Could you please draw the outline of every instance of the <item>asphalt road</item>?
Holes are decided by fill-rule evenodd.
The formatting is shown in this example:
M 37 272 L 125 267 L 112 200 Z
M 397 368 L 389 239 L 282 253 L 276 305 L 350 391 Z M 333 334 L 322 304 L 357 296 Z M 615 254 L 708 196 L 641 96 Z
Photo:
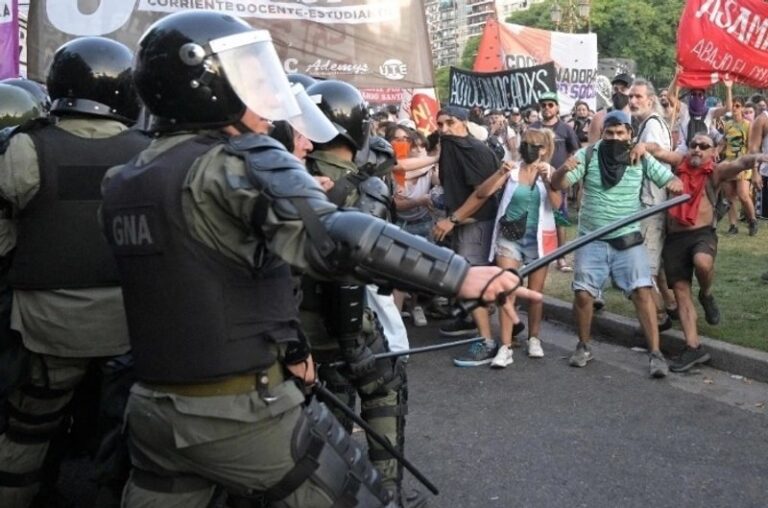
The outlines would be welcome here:
M 705 367 L 684 375 L 671 374 L 666 380 L 651 380 L 647 375 L 647 355 L 599 341 L 594 346 L 595 359 L 584 370 L 568 367 L 567 357 L 575 344 L 574 332 L 546 322 L 542 334 L 546 358 L 539 360 L 528 360 L 522 348 L 515 351 L 515 364 L 498 372 L 485 368 L 459 369 L 451 365 L 452 350 L 413 356 L 409 363 L 410 414 L 407 425 L 406 455 L 441 491 L 430 502 L 431 507 L 738 507 L 768 508 L 768 386 Z M 59 484 L 69 499 L 78 499 L 78 506 L 88 507 L 92 492 L 87 461 L 69 461 Z M 423 328 L 411 328 L 412 347 L 447 341 L 439 337 L 436 324 Z M 407 486 L 420 488 L 416 480 L 407 474 Z

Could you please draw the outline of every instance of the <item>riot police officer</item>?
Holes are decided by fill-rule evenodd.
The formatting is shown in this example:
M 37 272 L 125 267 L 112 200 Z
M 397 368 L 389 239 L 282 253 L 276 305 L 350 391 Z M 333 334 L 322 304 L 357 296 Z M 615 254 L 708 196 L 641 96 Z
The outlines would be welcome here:
M 386 506 L 389 502 L 376 471 L 325 406 L 314 400 L 305 406 L 303 391 L 292 378 L 314 382 L 313 361 L 298 325 L 297 301 L 288 263 L 319 276 L 373 279 L 440 292 L 490 299 L 520 282 L 512 274 L 469 269 L 463 259 L 359 212 L 338 212 L 298 160 L 267 134 L 270 120 L 283 119 L 303 125 L 310 140 L 327 141 L 336 133 L 315 107 L 318 118 L 305 118 L 296 104 L 267 31 L 254 30 L 239 18 L 205 11 L 175 13 L 154 23 L 140 39 L 134 79 L 140 96 L 155 120 L 156 140 L 133 161 L 108 173 L 103 184 L 102 222 L 119 265 L 138 383 L 133 387 L 126 413 L 134 467 L 124 495 L 126 506 L 205 506 L 220 487 L 237 496 L 255 498 L 270 506 Z
M 105 384 L 101 408 L 105 427 L 117 436 L 129 385 L 129 342 L 116 265 L 98 224 L 97 211 L 100 204 L 100 182 L 108 167 L 125 162 L 149 144 L 147 136 L 128 129 L 137 116 L 139 105 L 131 83 L 132 52 L 125 46 L 109 39 L 89 37 L 73 40 L 56 50 L 46 80 L 53 100 L 51 113 L 60 119 L 56 125 L 44 120 L 26 123 L 14 131 L 0 160 L 0 196 L 11 220 L 0 221 L 0 254 L 7 255 L 14 249 L 8 277 L 13 293 L 11 327 L 20 333 L 25 347 L 30 353 L 27 376 L 8 398 L 8 427 L 0 439 L 0 494 L 4 507 L 28 506 L 40 487 L 40 471 L 52 437 L 60 430 L 74 390 L 95 362 L 114 383 Z M 105 477 L 100 499 L 116 502 L 122 486 L 115 477 Z M 103 449 L 104 457 L 111 457 L 113 452 Z M 110 440 L 110 447 L 119 440 Z

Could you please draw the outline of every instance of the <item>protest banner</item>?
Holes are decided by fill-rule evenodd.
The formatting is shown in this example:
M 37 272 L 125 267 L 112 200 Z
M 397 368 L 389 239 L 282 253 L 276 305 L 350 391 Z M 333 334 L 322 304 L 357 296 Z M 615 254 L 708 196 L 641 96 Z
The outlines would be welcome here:
M 17 0 L 0 0 L 0 79 L 19 77 L 19 55 L 20 51 L 19 38 L 19 27 L 18 4 Z
M 514 24 L 504 23 L 489 19 L 484 30 L 473 70 L 483 72 L 517 69 L 550 62 L 554 62 L 557 73 L 556 79 L 561 113 L 569 112 L 577 100 L 585 101 L 594 110 L 596 106 L 596 92 L 595 88 L 598 62 L 596 33 L 576 34 L 556 32 L 532 28 Z
M 410 116 L 416 125 L 417 130 L 427 136 L 437 129 L 436 118 L 439 111 L 439 104 L 437 100 L 434 96 L 434 90 L 424 91 L 418 91 L 413 96 L 410 103 Z
M 525 108 L 536 104 L 540 95 L 545 92 L 557 90 L 555 64 L 550 62 L 541 65 L 488 73 L 467 71 L 451 67 L 450 72 L 450 104 L 467 108 L 478 106 L 484 109 L 494 110 L 509 111 L 514 107 Z
M 762 0 L 688 0 L 679 23 L 677 46 L 677 62 L 684 69 L 678 76 L 678 83 L 684 87 L 706 88 L 726 77 L 757 88 L 768 88 L 768 4 Z
M 433 86 L 430 47 L 422 1 L 416 0 L 113 0 L 37 0 L 31 4 L 29 19 L 28 50 L 28 75 L 36 80 L 42 78 L 56 48 L 68 40 L 80 36 L 92 35 L 110 37 L 136 49 L 138 39 L 151 23 L 170 13 L 195 9 L 209 10 L 239 16 L 256 28 L 268 29 L 286 72 L 307 74 L 318 77 L 340 79 L 359 87 L 372 88 L 412 88 Z

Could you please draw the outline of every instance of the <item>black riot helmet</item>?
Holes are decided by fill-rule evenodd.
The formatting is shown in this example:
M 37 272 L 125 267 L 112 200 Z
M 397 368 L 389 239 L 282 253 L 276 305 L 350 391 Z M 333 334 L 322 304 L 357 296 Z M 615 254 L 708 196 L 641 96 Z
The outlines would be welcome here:
M 291 84 L 299 83 L 306 89 L 318 82 L 316 79 L 308 75 L 299 73 L 291 73 L 286 75 Z
M 254 29 L 241 19 L 230 15 L 209 11 L 184 11 L 167 16 L 154 23 L 139 40 L 134 78 L 139 96 L 155 119 L 154 130 L 166 131 L 220 127 L 236 124 L 240 121 L 247 108 L 266 119 L 277 120 L 289 119 L 301 113 L 267 31 Z
M 83 114 L 113 119 L 130 124 L 136 121 L 140 108 L 132 81 L 132 67 L 133 53 L 128 47 L 116 41 L 101 37 L 81 37 L 68 42 L 58 48 L 48 71 L 46 84 L 52 101 L 51 113 L 59 115 L 74 114 Z
M 51 101 L 47 91 L 42 84 L 32 80 L 23 78 L 10 78 L 0 81 L 0 84 L 5 84 L 18 87 L 26 91 L 33 96 L 44 113 L 47 114 L 51 107 Z
M 44 112 L 38 104 L 33 96 L 20 87 L 16 87 L 8 84 L 0 83 L 0 129 L 17 126 L 39 117 L 45 116 Z
M 359 90 L 350 84 L 335 80 L 319 81 L 307 90 L 308 95 L 316 100 L 320 109 L 332 123 L 339 134 L 336 139 L 341 138 L 356 152 L 366 147 L 370 129 L 370 119 L 367 104 Z M 322 145 L 317 148 L 322 149 Z

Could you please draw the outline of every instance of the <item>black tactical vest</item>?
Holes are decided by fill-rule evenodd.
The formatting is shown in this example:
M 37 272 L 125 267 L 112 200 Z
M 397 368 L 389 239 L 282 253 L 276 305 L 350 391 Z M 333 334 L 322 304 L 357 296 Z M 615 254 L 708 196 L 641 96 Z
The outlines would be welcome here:
M 276 361 L 268 343 L 295 340 L 298 336 L 298 313 L 295 289 L 288 266 L 281 262 L 268 269 L 255 271 L 206 246 L 190 235 L 182 208 L 182 189 L 189 170 L 195 159 L 210 149 L 219 140 L 202 136 L 180 143 L 144 166 L 128 165 L 111 179 L 104 191 L 103 222 L 107 238 L 115 254 L 122 281 L 124 299 L 137 378 L 156 383 L 193 383 L 236 374 L 262 370 Z
M 104 175 L 110 167 L 125 163 L 149 144 L 149 138 L 137 131 L 130 130 L 108 138 L 94 139 L 80 137 L 50 125 L 43 128 L 26 132 L 34 142 L 40 174 L 40 188 L 36 195 L 17 216 L 17 242 L 9 277 L 10 284 L 16 289 L 49 289 L 118 286 L 119 280 L 114 259 L 99 226 L 97 215 L 101 200 L 101 183 Z

